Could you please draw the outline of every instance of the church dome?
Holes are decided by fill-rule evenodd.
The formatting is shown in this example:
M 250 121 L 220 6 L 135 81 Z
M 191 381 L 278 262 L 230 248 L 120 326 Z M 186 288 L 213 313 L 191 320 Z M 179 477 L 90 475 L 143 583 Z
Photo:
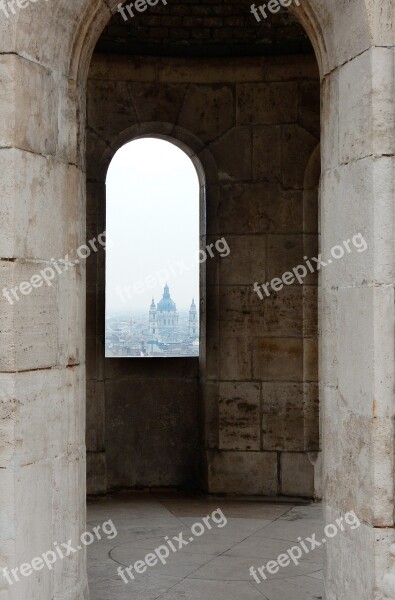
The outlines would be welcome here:
M 157 306 L 157 310 L 160 311 L 165 311 L 169 312 L 172 311 L 176 311 L 176 304 L 171 298 L 168 285 L 166 284 L 163 295 L 162 299 L 158 302 Z

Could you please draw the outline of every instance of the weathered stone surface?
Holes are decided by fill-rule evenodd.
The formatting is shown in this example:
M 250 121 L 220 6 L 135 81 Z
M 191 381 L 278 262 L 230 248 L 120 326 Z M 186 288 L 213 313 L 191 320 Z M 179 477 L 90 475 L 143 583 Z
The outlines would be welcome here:
M 217 164 L 219 180 L 224 182 L 250 180 L 252 171 L 252 162 L 251 133 L 249 127 L 235 127 L 210 144 L 209 148 Z
M 253 341 L 253 377 L 266 381 L 271 380 L 297 382 L 302 381 L 303 377 L 303 343 L 301 339 L 295 338 L 255 338 Z
M 252 378 L 252 356 L 251 343 L 248 338 L 235 338 L 221 337 L 220 368 L 220 380 L 248 380 Z
M 281 125 L 256 126 L 253 131 L 253 176 L 255 181 L 264 181 L 275 182 L 281 180 L 281 152 L 282 148 L 281 129 Z
M 350 63 L 342 67 L 339 72 L 339 157 L 342 164 L 371 155 L 393 155 L 395 148 L 394 128 L 395 124 L 395 114 L 393 108 L 393 81 L 388 76 L 393 73 L 393 51 L 389 48 L 373 48 L 354 59 L 355 64 Z M 374 95 L 374 111 L 371 110 Z
M 323 83 L 322 126 L 324 178 L 321 225 L 323 249 L 328 250 L 340 237 L 353 235 L 358 224 L 368 239 L 372 254 L 362 267 L 345 261 L 344 268 L 321 274 L 322 374 L 324 393 L 324 483 L 326 499 L 333 511 L 326 516 L 330 523 L 342 512 L 355 508 L 364 523 L 354 531 L 347 530 L 328 543 L 325 589 L 328 600 L 350 598 L 383 600 L 394 595 L 394 587 L 384 585 L 393 571 L 393 559 L 387 549 L 393 540 L 393 386 L 393 283 L 394 279 L 393 226 L 393 50 L 394 38 L 392 0 L 346 0 L 307 0 L 305 7 L 292 6 L 314 42 Z M 95 42 L 118 1 L 59 0 L 55 8 L 50 2 L 34 3 L 12 19 L 0 18 L 1 80 L 0 145 L 57 157 L 67 163 L 79 165 L 84 154 L 85 76 Z M 23 563 L 84 526 L 84 452 L 73 451 L 55 459 L 16 468 L 11 464 L 0 470 L 2 528 L 8 540 L 1 555 L 11 566 Z M 65 339 L 74 339 L 71 323 L 75 310 L 79 311 L 74 327 L 85 327 L 80 317 L 84 287 L 82 276 L 76 283 L 75 305 L 70 304 L 70 292 L 43 296 L 32 305 L 24 304 L 24 311 L 4 309 L 0 328 L 8 349 L 2 351 L 1 368 L 16 378 L 14 371 L 55 367 L 77 354 L 67 352 Z M 261 59 L 214 60 L 203 70 L 201 57 L 193 61 L 192 76 L 186 59 L 178 59 L 177 69 L 171 62 L 152 57 L 140 77 L 188 83 L 246 82 L 250 94 L 255 82 L 260 82 L 263 102 L 268 99 L 262 80 L 284 81 L 276 89 L 298 85 L 283 68 L 285 57 L 274 68 Z M 277 493 L 277 453 L 229 452 L 209 456 L 211 490 L 239 493 Z M 52 572 L 25 579 L 20 588 L 0 591 L 5 600 L 81 600 L 87 598 L 84 556 L 82 552 Z M 218 162 L 221 181 L 252 182 L 251 147 L 229 135 L 221 147 L 227 154 Z M 269 104 L 255 100 L 238 113 L 250 126 L 267 124 L 254 119 L 283 119 L 290 98 L 282 97 Z M 299 185 L 300 165 L 286 163 L 302 157 L 294 146 L 284 157 L 283 180 L 292 187 Z M 4 285 L 18 283 L 22 265 L 1 261 Z M 255 227 L 249 213 L 232 231 L 236 236 L 267 225 L 268 211 Z M 283 205 L 272 219 L 284 227 L 290 223 Z M 274 377 L 279 377 L 279 360 L 286 364 L 286 351 L 279 349 Z M 294 79 L 301 77 L 299 59 L 290 61 Z M 104 145 L 91 154 L 98 164 L 108 147 Z M 216 177 L 215 165 L 207 159 L 206 173 Z M 68 382 L 69 395 L 78 396 L 78 385 Z M 285 336 L 286 344 L 300 346 L 302 340 Z M 81 213 L 76 216 L 80 227 L 83 217 L 83 193 L 80 189 Z M 136 69 L 123 61 L 123 72 L 136 73 Z M 367 342 L 363 352 L 357 348 L 356 338 Z M 59 191 L 66 198 L 68 183 L 64 180 Z M 82 444 L 71 429 L 71 444 Z M 309 128 L 310 116 L 303 115 L 302 126 Z M 6 424 L 5 437 L 10 436 L 14 425 Z M 291 232 L 302 233 L 301 219 Z M 32 521 L 32 505 L 41 509 Z M 36 226 L 45 238 L 44 221 Z M 15 248 L 15 240 L 6 240 L 5 245 Z M 271 233 L 282 233 L 270 222 Z M 254 374 L 263 361 L 254 362 Z M 219 337 L 211 347 L 220 349 Z M 27 453 L 33 451 L 26 436 Z M 360 408 L 355 400 L 359 394 L 362 400 Z M 27 422 L 18 424 L 25 430 Z M 213 323 L 218 312 L 210 317 Z
M 232 88 L 229 86 L 218 86 L 190 85 L 186 94 L 178 119 L 178 124 L 193 132 L 201 139 L 205 141 L 209 141 L 220 136 L 228 130 L 234 125 L 234 100 Z
M 267 282 L 274 278 L 282 278 L 283 274 L 292 270 L 292 269 L 305 264 L 304 258 L 303 237 L 295 235 L 268 235 L 268 241 L 267 260 L 268 264 L 267 275 Z M 296 281 L 293 285 L 299 285 Z
M 307 454 L 294 452 L 290 453 L 281 453 L 281 493 L 285 495 L 298 496 L 314 497 L 314 467 Z
M 319 140 L 320 134 L 320 86 L 318 80 L 315 81 L 302 81 L 299 86 L 299 122 L 302 127 L 308 131 Z
M 219 440 L 219 386 L 218 382 L 209 381 L 205 384 L 204 395 L 205 400 L 204 405 L 204 431 L 205 447 L 209 449 L 214 449 L 218 448 Z
M 13 147 L 44 154 L 54 154 L 56 149 L 57 111 L 56 81 L 53 74 L 42 66 L 20 57 L 10 54 L 3 54 L 0 58 L 0 95 L 3 99 L 2 110 L 0 114 L 0 147 Z M 40 118 L 32 118 L 32 115 L 40 115 Z M 26 94 L 27 88 L 31 93 Z M 17 122 L 18 127 L 14 127 Z
M 220 325 L 220 337 L 235 337 L 240 336 L 253 338 L 266 335 L 275 337 L 302 336 L 303 315 L 302 310 L 302 287 L 293 286 L 284 289 L 277 293 L 272 292 L 268 298 L 262 291 L 263 297 L 262 301 L 254 291 L 252 286 L 224 286 L 219 309 Z
M 125 487 L 177 486 L 192 489 L 197 485 L 199 460 L 198 429 L 197 424 L 199 420 L 198 405 L 198 386 L 196 380 L 180 380 L 175 363 L 173 369 L 173 378 L 163 379 L 156 377 L 155 379 L 147 378 L 106 380 L 106 452 L 107 462 L 112 468 L 107 470 L 108 488 Z M 128 428 L 121 427 L 123 423 L 128 423 Z M 174 372 L 178 377 L 174 384 Z M 125 389 L 129 390 L 125 397 Z
M 303 188 L 305 172 L 310 158 L 318 142 L 318 138 L 314 136 L 299 125 L 292 124 L 283 126 L 282 131 L 283 140 L 282 145 L 283 150 L 282 155 L 282 183 L 285 188 L 299 189 Z
M 368 157 L 337 168 L 324 174 L 322 180 L 322 193 L 331 198 L 331 202 L 323 204 L 322 251 L 323 260 L 332 259 L 332 264 L 324 269 L 322 273 L 326 285 L 362 285 L 366 282 L 373 283 L 379 282 L 392 285 L 395 277 L 392 240 L 394 233 L 394 157 L 384 157 L 380 158 Z M 331 252 L 335 246 L 343 246 L 344 256 L 338 259 L 332 257 Z M 372 200 L 376 193 L 382 210 L 377 211 L 377 207 Z M 375 230 L 380 231 L 379 236 L 374 234 Z M 348 240 L 349 253 L 345 245 Z M 343 200 L 347 196 L 347 203 Z
M 304 423 L 305 419 L 304 410 L 304 395 L 303 384 L 299 383 L 277 383 L 262 382 L 262 427 L 263 449 L 268 450 L 291 451 L 304 450 Z
M 230 249 L 230 255 L 223 257 L 219 260 L 219 279 L 221 286 L 228 285 L 250 285 L 255 281 L 265 281 L 266 259 L 266 236 L 251 236 L 245 235 L 241 236 L 231 235 L 227 235 L 226 240 Z
M 290 190 L 285 191 L 280 186 L 266 183 L 240 183 L 236 185 L 225 185 L 221 187 L 217 203 L 215 229 L 224 233 L 242 233 L 246 234 L 274 232 L 285 233 L 295 233 L 301 230 L 303 204 L 301 192 Z M 212 227 L 212 221 L 208 221 L 208 228 Z M 244 207 L 241 213 L 240 206 Z
M 259 423 L 260 411 L 260 385 L 255 383 L 221 383 L 219 390 L 219 448 L 229 450 L 260 450 L 260 427 Z
M 0 154 L 0 167 L 2 177 L 4 196 L 0 208 L 0 216 L 4 233 L 0 240 L 0 256 L 10 258 L 30 258 L 39 259 L 64 258 L 67 254 L 76 253 L 83 240 L 83 223 L 79 218 L 83 205 L 81 199 L 83 184 L 83 176 L 76 167 L 62 163 L 50 157 L 45 157 L 14 149 L 1 149 Z M 39 226 L 45 228 L 46 233 L 44 237 Z
M 253 452 L 228 451 L 224 452 L 208 452 L 208 478 L 210 489 L 213 493 L 222 493 L 244 495 L 273 495 L 277 494 L 277 454 L 274 452 Z
M 88 81 L 87 108 L 89 115 L 89 126 L 106 141 L 110 142 L 115 132 L 119 133 L 128 128 L 137 120 L 136 112 L 139 107 L 139 98 L 134 98 L 133 93 L 133 89 L 128 83 L 121 81 Z M 97 101 L 97 95 L 100 95 L 100 107 Z M 142 86 L 141 93 L 145 92 L 143 84 L 139 84 Z M 151 96 L 147 94 L 148 98 L 145 98 L 146 104 Z M 107 118 L 102 119 L 103 111 Z M 154 93 L 155 90 L 150 90 Z
M 237 123 L 241 125 L 250 124 L 256 124 L 260 125 L 282 123 L 280 124 L 296 122 L 297 118 L 297 84 L 292 82 L 276 83 L 244 84 L 237 85 Z
M 175 123 L 184 101 L 187 88 L 183 85 L 179 85 L 160 83 L 128 83 L 128 89 L 129 93 L 126 97 L 130 97 L 130 101 L 135 108 L 137 115 L 137 121 L 143 122 L 156 121 L 163 121 L 171 123 Z M 117 129 L 112 127 L 113 131 Z
M 392 501 L 393 487 L 391 476 L 393 469 L 393 440 L 390 434 L 392 430 L 392 421 L 383 417 L 373 418 L 359 414 L 355 414 L 345 408 L 343 398 L 335 391 L 324 387 L 323 394 L 324 413 L 323 420 L 325 425 L 323 442 L 325 451 L 324 455 L 325 465 L 324 480 L 325 498 L 329 505 L 335 505 L 343 511 L 355 510 L 361 519 L 368 523 L 388 527 L 392 527 L 393 517 L 393 505 Z M 327 453 L 328 444 L 332 453 Z

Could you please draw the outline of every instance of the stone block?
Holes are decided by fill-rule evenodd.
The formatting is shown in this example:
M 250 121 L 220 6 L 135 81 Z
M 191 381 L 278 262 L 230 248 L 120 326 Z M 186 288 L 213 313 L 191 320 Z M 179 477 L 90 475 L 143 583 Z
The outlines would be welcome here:
M 301 55 L 303 54 L 293 55 L 289 54 L 285 56 L 276 56 L 270 57 L 266 56 L 261 58 L 262 64 L 262 77 L 264 81 L 285 82 L 305 80 L 312 80 L 314 81 L 319 79 L 319 72 L 316 58 L 312 55 Z M 257 81 L 257 79 L 251 79 L 248 81 Z
M 307 275 L 303 279 L 304 288 L 311 286 L 317 286 L 319 282 L 320 272 L 323 267 L 317 268 L 320 266 L 315 259 L 319 259 L 320 250 L 319 246 L 321 241 L 319 236 L 315 233 L 311 234 L 303 234 L 303 251 L 306 258 L 299 264 L 303 264 L 307 269 Z M 311 269 L 309 266 L 308 259 L 310 263 Z M 312 267 L 313 272 L 310 272 Z
M 4 541 L 15 538 L 17 533 L 17 525 L 15 517 L 15 469 L 8 463 L 7 468 L 0 468 L 0 481 L 2 493 L 2 502 L 0 516 L 0 537 L 2 548 Z
M 97 53 L 92 56 L 89 72 L 89 80 L 92 81 L 96 80 L 101 85 L 103 81 L 126 81 L 139 82 L 154 81 L 156 77 L 157 58 L 145 57 L 144 62 L 134 56 L 124 55 L 107 55 Z
M 202 140 L 206 141 L 210 141 L 220 136 L 233 127 L 235 119 L 234 112 L 234 101 L 232 87 L 224 85 L 216 85 L 212 86 L 191 84 L 188 88 L 178 119 L 178 125 L 191 131 Z M 155 104 L 157 104 L 157 99 L 155 96 Z
M 41 462 L 25 465 L 18 468 L 15 474 L 15 496 L 13 501 L 18 508 L 18 517 L 16 523 L 16 550 L 18 565 L 25 562 L 31 562 L 32 558 L 39 556 L 44 552 L 52 549 L 54 541 L 59 539 L 54 536 L 53 525 L 54 512 L 53 501 L 55 492 L 52 487 L 52 476 L 54 461 L 46 460 Z M 43 584 L 44 591 L 51 583 L 52 575 L 46 568 L 43 572 L 45 578 Z M 37 573 L 37 578 L 28 583 L 28 589 L 35 589 L 39 573 Z M 36 509 L 34 518 L 32 518 L 32 498 Z M 59 543 L 68 539 L 63 538 Z M 71 521 L 69 525 L 73 527 Z M 27 583 L 30 578 L 26 578 Z
M 380 417 L 392 418 L 393 414 L 394 350 L 391 336 L 394 312 L 394 292 L 390 287 L 364 287 L 338 290 L 337 316 L 337 357 L 338 389 L 344 407 L 356 414 L 372 418 Z M 375 343 L 379 344 L 380 351 L 377 355 Z
M 281 454 L 281 493 L 284 495 L 295 496 L 314 497 L 314 466 L 311 462 L 307 453 L 299 453 L 295 452 L 289 453 L 285 452 Z
M 254 291 L 252 286 L 248 287 L 242 286 L 223 286 L 219 310 L 220 322 L 220 336 L 225 337 L 248 337 L 271 336 L 275 337 L 302 336 L 303 313 L 302 308 L 302 288 L 294 286 L 284 289 L 277 293 L 273 293 L 267 298 L 262 291 L 264 298 L 260 299 Z
M 268 83 L 249 83 L 237 85 L 236 92 L 237 114 L 236 118 L 239 125 L 252 124 L 262 125 L 292 123 L 297 121 L 297 84 L 294 82 L 278 82 Z
M 294 338 L 255 338 L 253 341 L 253 377 L 265 381 L 279 381 L 300 382 L 303 378 L 303 343 L 302 339 Z
M 310 338 L 304 338 L 303 345 L 303 374 L 304 381 L 309 382 L 314 382 L 318 381 L 318 339 Z
M 267 263 L 267 282 L 274 278 L 281 278 L 284 273 L 291 271 L 299 265 L 305 265 L 304 257 L 303 236 L 299 235 L 268 235 Z M 299 285 L 297 282 L 292 285 Z M 278 293 L 281 293 L 285 290 L 282 290 Z
M 105 393 L 106 401 L 106 439 L 105 443 L 107 463 L 112 468 L 107 470 L 108 487 L 149 487 L 178 486 L 189 490 L 198 487 L 198 466 L 200 457 L 199 444 L 199 424 L 198 384 L 196 380 L 153 378 L 148 375 L 147 378 L 107 380 Z M 128 428 L 121 427 L 123 423 L 129 423 Z
M 276 182 L 281 180 L 281 152 L 282 151 L 281 126 L 277 125 L 268 125 L 266 126 L 258 126 L 253 129 L 253 177 L 254 181 L 261 181 Z
M 3 106 L 0 115 L 0 147 L 8 147 L 12 146 L 35 153 L 50 155 L 56 152 L 57 112 L 57 104 L 56 83 L 49 70 L 34 62 L 13 54 L 2 54 L 0 58 L 0 96 L 3 100 Z M 32 115 L 45 115 L 45 118 L 32 118 Z M 25 90 L 29 90 L 28 95 Z
M 325 499 L 328 504 L 345 511 L 354 510 L 364 522 L 382 527 L 392 527 L 393 519 L 393 481 L 392 477 L 394 465 L 393 456 L 393 419 L 382 417 L 372 417 L 354 413 L 344 407 L 344 398 L 335 390 L 323 387 L 323 431 L 324 489 Z
M 255 495 L 272 496 L 277 494 L 277 454 L 274 452 L 258 452 L 226 451 L 224 452 L 208 452 L 207 456 L 208 464 L 208 477 L 209 493 L 215 494 L 220 493 L 242 495 Z
M 88 127 L 91 128 L 103 138 L 108 141 L 121 132 L 129 128 L 138 121 L 135 107 L 139 98 L 134 98 L 133 91 L 130 84 L 124 81 L 103 81 L 88 81 L 87 102 Z M 148 102 L 155 94 L 154 89 L 152 95 L 148 94 L 145 100 Z M 144 84 L 139 84 L 141 87 L 141 94 L 144 94 Z M 106 118 L 102 117 L 106 114 Z
M 209 148 L 217 164 L 218 174 L 219 180 L 224 182 L 250 180 L 252 173 L 252 153 L 251 132 L 249 127 L 235 127 L 210 144 Z
M 0 216 L 3 228 L 3 234 L 0 241 L 0 257 L 17 258 L 21 257 L 39 259 L 64 258 L 67 253 L 75 252 L 82 243 L 84 221 L 81 217 L 82 205 L 81 196 L 83 177 L 76 167 L 59 162 L 50 157 L 45 157 L 15 149 L 1 149 L 0 154 L 0 169 L 2 173 L 4 196 L 0 209 Z
M 320 430 L 320 400 L 319 385 L 316 383 L 303 383 L 303 389 L 304 403 L 303 407 L 304 415 L 304 449 L 310 452 L 317 452 L 321 449 Z M 322 497 L 320 493 L 318 497 Z
M 303 202 L 301 192 L 292 190 L 285 191 L 278 185 L 266 183 L 239 183 L 235 185 L 222 185 L 216 206 L 217 228 L 223 234 L 231 233 L 238 234 L 281 233 L 296 233 L 300 232 L 302 225 Z M 208 228 L 212 227 L 208 221 Z M 244 207 L 242 212 L 240 206 Z
M 62 365 L 69 366 L 77 365 L 85 362 L 85 349 L 86 313 L 85 300 L 86 296 L 85 289 L 85 265 L 77 265 L 59 276 L 57 283 L 58 330 L 58 363 Z
M 318 77 L 316 81 L 301 81 L 299 87 L 299 100 L 298 117 L 299 123 L 303 128 L 311 133 L 315 138 L 319 139 L 320 135 L 320 83 Z
M 220 366 L 220 380 L 248 380 L 252 378 L 252 366 L 251 343 L 248 338 L 234 338 L 222 337 L 219 356 Z
M 233 58 L 231 62 L 225 62 L 221 59 L 212 58 L 203 70 L 200 58 L 194 59 L 190 57 L 175 57 L 170 63 L 165 59 L 161 60 L 157 75 L 159 81 L 169 82 L 215 84 L 222 83 L 228 83 L 233 84 L 240 81 L 255 81 L 260 80 L 262 73 L 262 59 L 259 57 L 246 57 Z M 156 57 L 153 61 L 156 67 L 158 65 L 158 61 Z
M 220 292 L 221 291 L 218 285 L 209 285 L 206 289 L 205 323 L 205 333 L 207 340 L 207 352 L 209 349 L 210 340 L 214 340 L 218 341 L 219 333 L 219 318 Z M 201 296 L 201 301 L 203 301 L 204 296 Z M 203 312 L 201 311 L 201 317 Z
M 85 454 L 83 450 L 79 452 L 71 453 L 67 456 L 59 457 L 54 466 L 52 484 L 55 491 L 53 498 L 53 536 L 55 540 L 67 540 L 71 538 L 73 547 L 77 547 L 80 536 L 90 527 L 86 528 L 86 473 Z M 64 581 L 79 581 L 83 586 L 86 582 L 86 549 L 81 543 L 81 550 L 73 554 L 66 560 L 57 561 L 54 566 L 53 576 L 54 580 L 54 598 L 61 598 L 64 593 Z
M 318 335 L 318 286 L 305 285 L 302 287 L 303 301 L 303 337 L 312 338 L 316 338 Z
M 252 285 L 254 281 L 261 281 L 265 280 L 266 255 L 266 236 L 251 236 L 245 235 L 241 236 L 229 235 L 225 238 L 231 251 L 229 255 L 220 259 L 219 264 L 220 285 Z
M 303 228 L 304 234 L 314 234 L 318 239 L 319 218 L 318 214 L 319 208 L 319 198 L 318 181 L 316 187 L 309 189 L 305 189 L 303 192 L 303 204 L 304 208 L 303 213 Z
M 340 162 L 347 163 L 371 155 L 393 155 L 395 150 L 394 134 L 395 118 L 393 107 L 393 91 L 394 79 L 392 50 L 388 48 L 373 48 L 356 57 L 350 63 L 343 65 L 339 71 L 339 146 Z
M 385 583 L 388 575 L 393 572 L 393 558 L 389 551 L 389 546 L 395 542 L 394 528 L 373 528 L 362 521 L 362 517 L 357 511 L 356 516 L 345 516 L 354 508 L 351 503 L 347 509 L 341 509 L 332 505 L 326 506 L 324 510 L 324 524 L 336 524 L 338 519 L 343 518 L 344 532 L 339 529 L 337 535 L 327 539 L 326 550 L 326 586 L 331 598 L 338 597 L 343 593 L 343 589 L 353 590 L 356 598 L 363 600 L 370 600 L 375 597 L 387 600 L 392 597 L 392 591 L 387 595 Z M 354 560 L 357 555 L 360 557 L 358 561 Z M 346 517 L 351 525 L 346 522 Z
M 305 450 L 304 439 L 305 423 L 304 404 L 304 391 L 302 383 L 262 382 L 262 431 L 263 449 L 273 451 L 301 451 Z
M 262 420 L 263 450 L 294 451 L 304 451 L 315 452 L 319 450 L 319 397 L 317 384 L 295 384 L 279 382 L 262 382 Z
M 204 402 L 204 412 L 205 448 L 213 448 L 217 450 L 219 442 L 219 386 L 218 382 L 207 381 L 204 386 L 203 392 Z
M 136 110 L 137 116 L 137 121 L 144 122 L 154 121 L 159 122 L 176 123 L 180 111 L 182 107 L 186 92 L 186 85 L 163 83 L 142 83 L 129 83 L 127 87 L 130 93 L 124 99 L 125 103 L 130 102 L 130 94 Z
M 5 469 L 13 463 L 16 444 L 15 432 L 16 414 L 17 405 L 15 397 L 15 375 L 12 373 L 0 373 L 0 418 L 2 425 L 0 432 L 0 469 Z
M 338 104 L 339 100 L 339 74 L 337 69 L 331 73 L 322 81 L 321 88 L 321 108 L 321 140 L 322 162 L 323 171 L 335 168 L 339 165 L 340 160 L 339 155 L 339 125 L 338 112 L 339 108 Z
M 374 158 L 367 158 L 342 166 L 332 171 L 324 173 L 322 179 L 322 214 L 321 253 L 324 261 L 332 260 L 332 264 L 321 270 L 325 285 L 336 287 L 378 282 L 392 285 L 395 277 L 395 265 L 393 249 L 394 223 L 394 195 L 393 178 L 395 159 L 390 157 Z M 340 257 L 335 259 L 331 253 L 336 245 L 342 247 L 344 254 L 341 258 L 340 250 L 335 250 L 335 255 Z M 343 243 L 347 241 L 350 253 Z
M 69 451 L 77 449 L 84 443 L 85 429 L 85 391 L 83 371 L 80 366 L 65 370 L 51 369 L 19 373 L 13 377 L 13 386 L 9 382 L 10 374 L 0 374 L 0 380 L 3 391 L 1 405 L 4 412 L 5 421 L 9 426 L 9 437 L 7 446 L 13 449 L 13 464 L 21 466 L 50 460 Z M 47 426 L 43 428 L 43 414 Z
M 260 385 L 256 383 L 242 382 L 244 383 L 220 383 L 219 392 L 220 396 L 219 401 L 219 448 L 225 450 L 260 450 Z
M 282 183 L 285 188 L 299 189 L 303 189 L 306 169 L 310 158 L 319 141 L 319 139 L 297 124 L 292 124 L 288 125 L 284 125 L 282 129 Z
M 45 283 L 40 287 L 33 290 L 29 295 L 23 296 L 19 293 L 19 301 L 14 300 L 12 306 L 3 296 L 2 301 L 3 308 L 0 314 L 0 328 L 2 340 L 0 344 L 0 371 L 11 371 L 50 367 L 56 365 L 58 358 L 58 317 L 57 294 L 57 281 L 49 288 Z M 5 287 L 9 290 L 32 277 L 48 266 L 48 263 L 31 262 L 27 263 L 0 261 L 0 290 Z

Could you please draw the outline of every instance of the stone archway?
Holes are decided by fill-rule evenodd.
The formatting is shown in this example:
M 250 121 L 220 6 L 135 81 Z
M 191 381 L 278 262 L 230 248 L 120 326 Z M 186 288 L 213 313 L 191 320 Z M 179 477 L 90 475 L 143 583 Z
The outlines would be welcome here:
M 363 523 L 358 530 L 337 536 L 327 546 L 325 583 L 327 599 L 353 597 L 365 600 L 395 598 L 394 566 L 389 547 L 394 540 L 393 516 L 394 316 L 393 95 L 393 5 L 391 0 L 307 1 L 295 12 L 315 45 L 322 81 L 322 172 L 321 201 L 322 251 L 329 253 L 331 246 L 361 231 L 370 251 L 342 262 L 339 271 L 323 271 L 321 315 L 322 328 L 321 375 L 323 410 L 323 478 L 326 522 L 331 523 L 343 512 L 354 510 Z M 1 161 L 7 195 L 0 263 L 2 287 L 16 285 L 46 266 L 52 257 L 64 259 L 70 246 L 75 248 L 83 241 L 84 187 L 84 125 L 86 74 L 95 43 L 117 2 L 80 0 L 72 5 L 62 0 L 55 7 L 44 2 L 41 10 L 21 10 L 13 20 L 1 19 Z M 24 310 L 17 304 L 3 304 L 1 314 L 1 354 L 2 406 L 0 484 L 2 491 L 3 516 L 1 564 L 19 565 L 53 546 L 53 542 L 67 539 L 70 529 L 85 530 L 84 369 L 83 266 L 73 268 L 58 284 L 27 300 Z M 67 570 L 60 568 L 24 580 L 19 588 L 10 588 L 4 578 L 0 584 L 0 594 L 6 600 L 64 598 L 75 600 L 87 597 L 84 556 L 80 552 L 71 557 Z M 32 504 L 41 511 L 32 522 Z M 42 419 L 48 424 L 43 436 Z
M 87 337 L 86 361 L 87 371 L 87 472 L 87 494 L 99 494 L 115 488 L 139 486 L 177 486 L 195 490 L 200 478 L 200 428 L 196 426 L 202 416 L 199 398 L 199 358 L 173 358 L 165 364 L 166 359 L 149 358 L 141 359 L 125 358 L 105 359 L 104 346 L 105 316 L 104 257 L 96 256 L 87 265 L 87 312 L 94 316 L 87 323 L 86 333 Z M 205 219 L 207 182 L 206 171 L 215 182 L 214 160 L 208 151 L 200 154 L 203 143 L 188 131 L 171 123 L 157 121 L 139 122 L 120 130 L 117 123 L 112 124 L 110 118 L 104 138 L 99 138 L 93 123 L 88 123 L 87 193 L 88 237 L 96 236 L 106 229 L 106 182 L 107 169 L 117 151 L 126 143 L 144 138 L 158 138 L 173 144 L 188 156 L 197 173 L 200 199 L 200 241 L 203 248 L 206 243 Z M 128 396 L 138 397 L 141 404 L 122 402 L 122 409 L 117 404 L 122 386 L 118 386 L 120 379 L 128 390 Z M 161 452 L 155 450 L 155 445 L 148 435 L 144 449 L 139 430 L 147 430 L 151 427 L 155 428 L 156 442 Z M 204 364 L 204 345 L 205 315 L 202 310 L 201 319 L 202 342 L 200 346 L 200 362 Z M 120 409 L 122 413 L 122 421 L 129 422 L 123 441 L 119 443 L 120 430 L 118 425 Z M 200 270 L 201 296 L 206 288 L 204 262 Z M 106 432 L 112 427 L 118 430 L 113 444 L 109 444 Z M 161 403 L 159 408 L 154 390 L 161 389 Z M 114 458 L 121 448 L 122 460 Z

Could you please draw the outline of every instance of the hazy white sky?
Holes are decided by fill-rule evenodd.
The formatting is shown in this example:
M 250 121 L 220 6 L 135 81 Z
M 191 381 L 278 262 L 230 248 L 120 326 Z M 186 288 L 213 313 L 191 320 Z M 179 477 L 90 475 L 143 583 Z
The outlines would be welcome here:
M 151 138 L 144 138 L 125 144 L 115 155 L 109 167 L 106 182 L 106 230 L 107 234 L 106 265 L 106 308 L 107 316 L 114 312 L 132 313 L 134 309 L 148 311 L 152 298 L 157 302 L 162 298 L 165 279 L 169 285 L 171 295 L 179 309 L 189 308 L 193 296 L 198 301 L 199 277 L 199 183 L 196 171 L 191 161 L 183 151 L 167 141 Z M 152 277 L 146 281 L 147 275 Z

